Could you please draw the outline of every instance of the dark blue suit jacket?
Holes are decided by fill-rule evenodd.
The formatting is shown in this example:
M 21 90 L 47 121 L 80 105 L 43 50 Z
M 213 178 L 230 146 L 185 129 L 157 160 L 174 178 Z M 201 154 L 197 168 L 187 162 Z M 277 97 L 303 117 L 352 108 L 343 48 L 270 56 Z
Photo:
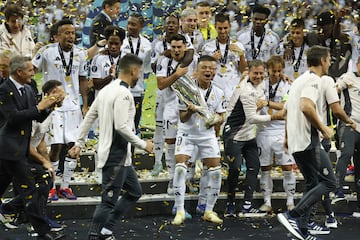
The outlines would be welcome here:
M 32 120 L 36 120 L 40 122 L 44 121 L 51 111 L 45 111 L 39 112 L 37 108 L 37 101 L 34 93 L 30 86 L 26 84 L 25 86 L 26 92 L 26 96 L 21 96 L 15 85 L 10 80 L 6 80 L 0 86 L 0 160 L 17 161 L 23 160 L 28 158 L 30 141 L 32 128 Z
M 113 24 L 112 23 L 112 22 L 108 20 L 108 19 L 101 11 L 94 19 L 91 26 L 90 31 L 90 47 L 94 45 L 96 42 L 105 38 L 104 36 L 102 37 L 99 35 L 103 35 L 105 27 Z

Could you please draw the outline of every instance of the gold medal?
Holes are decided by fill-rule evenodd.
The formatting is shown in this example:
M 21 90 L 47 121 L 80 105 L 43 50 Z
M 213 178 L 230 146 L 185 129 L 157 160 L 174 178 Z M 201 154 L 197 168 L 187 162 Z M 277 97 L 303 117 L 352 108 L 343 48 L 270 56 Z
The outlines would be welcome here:
M 227 72 L 227 69 L 225 65 L 223 65 L 220 70 L 220 72 L 224 74 L 225 73 Z
M 67 81 L 65 82 L 70 82 L 71 80 L 71 76 L 70 75 L 66 75 L 65 80 Z
M 268 110 L 268 114 L 271 115 L 272 115 L 273 111 L 273 109 L 269 108 Z
M 295 71 L 293 75 L 295 79 L 299 77 L 299 73 L 297 71 L 296 72 Z

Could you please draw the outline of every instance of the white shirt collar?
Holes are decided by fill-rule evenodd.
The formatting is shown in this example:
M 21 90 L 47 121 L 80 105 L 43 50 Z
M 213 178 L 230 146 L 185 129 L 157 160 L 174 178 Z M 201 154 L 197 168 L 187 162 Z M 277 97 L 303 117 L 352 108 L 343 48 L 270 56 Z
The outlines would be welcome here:
M 25 86 L 19 83 L 10 76 L 9 80 L 10 78 L 10 81 L 12 81 L 14 85 L 15 85 L 18 90 L 18 91 L 20 94 L 21 96 L 21 93 L 20 88 Z

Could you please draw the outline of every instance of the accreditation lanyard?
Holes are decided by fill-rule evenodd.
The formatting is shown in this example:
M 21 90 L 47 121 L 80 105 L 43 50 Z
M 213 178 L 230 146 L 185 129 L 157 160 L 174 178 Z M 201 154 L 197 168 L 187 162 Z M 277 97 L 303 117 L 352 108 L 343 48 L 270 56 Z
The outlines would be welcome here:
M 167 77 L 171 76 L 176 70 L 180 63 L 178 63 L 174 69 L 172 69 L 172 65 L 173 59 L 171 58 L 168 63 L 167 68 Z
M 251 32 L 251 41 L 252 57 L 254 61 L 257 57 L 259 55 L 262 44 L 265 37 L 265 30 L 263 33 L 260 39 L 256 48 L 255 47 L 255 34 L 253 30 Z
M 64 69 L 65 67 L 65 73 L 66 77 L 69 77 L 71 74 L 72 67 L 73 61 L 73 49 L 71 50 L 70 55 L 69 63 L 67 66 L 65 59 L 63 51 L 59 43 L 58 48 L 58 50 L 60 55 L 63 66 Z
M 163 46 L 165 52 L 167 49 L 168 49 L 166 39 L 163 40 Z
M 298 54 L 297 61 L 295 55 L 295 51 L 293 48 L 292 60 L 293 64 L 294 72 L 298 72 L 302 58 L 303 53 L 304 51 L 304 47 L 305 43 L 303 43 L 300 50 L 299 55 Z M 294 61 L 296 60 L 296 62 Z
M 128 36 L 128 40 L 130 47 L 131 53 L 136 55 L 138 56 L 140 48 L 140 42 L 141 44 L 140 36 L 138 39 L 136 50 L 134 51 L 132 40 L 130 36 Z
M 204 97 L 206 104 L 207 102 L 209 97 L 212 90 L 212 85 L 211 83 L 206 93 L 205 98 Z
M 119 68 L 121 52 L 120 52 L 118 56 L 118 59 L 116 64 L 115 73 L 115 78 L 119 77 L 118 76 L 118 73 L 120 69 Z M 111 65 L 114 65 L 114 58 L 110 55 L 109 51 L 108 54 Z
M 230 40 L 229 38 L 226 44 L 224 55 L 222 56 L 220 60 L 219 60 L 222 66 L 226 65 L 229 49 L 230 41 Z M 216 39 L 216 46 L 217 50 L 221 52 L 220 49 L 220 45 L 218 39 Z
M 275 97 L 277 90 L 281 81 L 281 78 L 276 85 L 274 89 L 273 89 L 271 84 L 270 81 L 269 79 L 269 100 L 273 101 Z

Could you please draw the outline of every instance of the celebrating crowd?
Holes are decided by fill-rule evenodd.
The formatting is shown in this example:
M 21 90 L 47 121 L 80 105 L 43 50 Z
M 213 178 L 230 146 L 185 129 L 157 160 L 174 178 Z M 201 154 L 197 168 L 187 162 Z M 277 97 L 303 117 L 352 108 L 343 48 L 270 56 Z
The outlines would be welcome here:
M 48 26 L 49 39 L 37 37 L 24 23 L 26 16 L 23 3 L 7 2 L 3 11 L 5 18 L 0 30 L 0 198 L 12 182 L 14 189 L 14 199 L 0 204 L 0 220 L 6 228 L 18 228 L 14 219 L 23 211 L 38 239 L 61 239 L 62 225 L 46 216 L 47 201 L 57 201 L 59 197 L 74 201 L 78 198 L 69 185 L 81 152 L 85 145 L 89 133 L 93 128 L 98 138 L 96 167 L 102 172 L 101 203 L 96 207 L 87 239 L 116 239 L 113 230 L 117 222 L 141 197 L 141 187 L 132 162 L 135 147 L 154 154 L 154 164 L 151 174 L 157 177 L 163 169 L 162 158 L 165 151 L 165 163 L 169 176 L 168 194 L 174 196 L 172 225 L 182 225 L 191 215 L 184 207 L 186 185 L 194 177 L 194 168 L 199 159 L 203 163 L 196 210 L 204 221 L 222 225 L 223 219 L 214 209 L 221 187 L 222 177 L 220 144 L 224 146 L 224 165 L 229 167 L 226 182 L 227 203 L 222 217 L 264 217 L 273 210 L 271 200 L 273 185 L 271 170 L 274 165 L 280 166 L 283 174 L 283 187 L 287 197 L 285 211 L 277 215 L 279 222 L 297 239 L 317 239 L 317 234 L 330 234 L 330 229 L 339 227 L 331 204 L 347 199 L 343 189 L 348 164 L 354 164 L 358 208 L 353 211 L 353 217 L 360 217 L 360 137 L 360 109 L 356 106 L 359 102 L 360 80 L 360 22 L 356 3 L 349 8 L 342 0 L 333 6 L 325 1 L 329 9 L 310 8 L 308 4 L 316 1 L 294 2 L 297 7 L 284 9 L 286 1 L 238 1 L 222 3 L 205 1 L 185 2 L 183 9 L 163 15 L 163 34 L 151 40 L 141 34 L 146 22 L 141 12 L 129 12 L 125 30 L 114 23 L 121 12 L 120 0 L 103 0 L 100 13 L 93 19 L 90 31 L 90 48 L 86 49 L 76 45 L 77 25 L 71 17 L 60 17 Z M 144 80 L 150 73 L 155 76 L 157 83 L 155 115 L 156 121 L 153 141 L 141 139 L 138 134 L 145 88 Z M 298 168 L 304 177 L 305 187 L 301 201 L 294 203 L 296 181 L 294 166 Z M 237 207 L 235 196 L 242 164 L 246 167 L 244 197 Z M 178 88 L 185 81 L 190 82 L 200 94 L 203 104 L 199 105 L 194 96 L 186 98 L 190 93 Z M 314 221 L 316 202 L 322 202 L 326 215 L 324 226 Z M 259 176 L 264 202 L 262 206 L 255 206 L 253 199 Z M 59 167 L 62 149 L 66 149 L 60 186 L 55 186 L 54 179 Z M 328 153 L 336 147 L 338 157 L 334 170 Z M 37 83 L 34 79 L 35 72 L 41 75 L 41 81 Z M 205 117 L 204 110 L 212 115 L 210 119 Z

